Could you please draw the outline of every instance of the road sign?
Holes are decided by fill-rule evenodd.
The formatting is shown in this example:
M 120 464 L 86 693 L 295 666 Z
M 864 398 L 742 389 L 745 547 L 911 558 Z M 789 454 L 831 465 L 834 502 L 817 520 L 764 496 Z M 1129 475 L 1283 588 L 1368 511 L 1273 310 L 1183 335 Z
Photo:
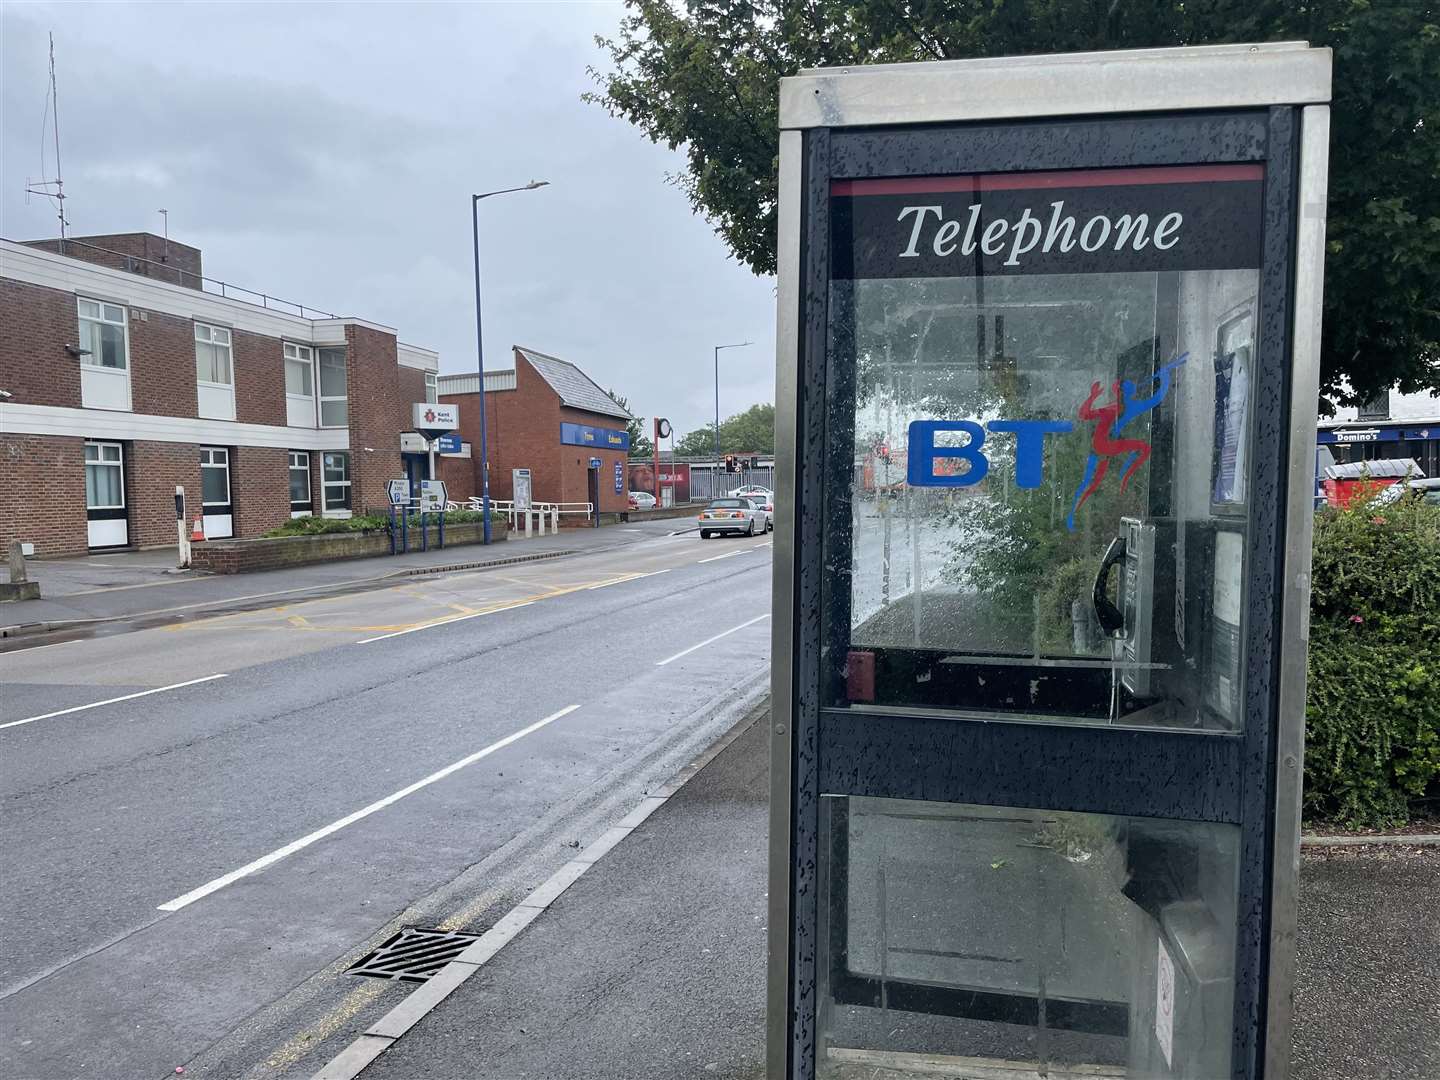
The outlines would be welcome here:
M 387 484 L 387 492 L 390 504 L 394 506 L 407 505 L 410 501 L 410 481 L 406 478 L 390 479 Z
M 589 458 L 589 467 L 593 469 L 599 469 L 603 464 L 600 458 Z
M 624 489 L 624 465 L 620 462 L 616 462 L 614 468 L 614 489 L 617 494 L 623 493 Z
M 446 486 L 443 481 L 435 480 L 421 480 L 420 485 L 419 508 L 422 512 L 444 512 L 448 500 Z
M 463 445 L 461 436 L 457 434 L 441 434 L 435 442 L 435 448 L 438 454 L 457 454 L 461 452 Z

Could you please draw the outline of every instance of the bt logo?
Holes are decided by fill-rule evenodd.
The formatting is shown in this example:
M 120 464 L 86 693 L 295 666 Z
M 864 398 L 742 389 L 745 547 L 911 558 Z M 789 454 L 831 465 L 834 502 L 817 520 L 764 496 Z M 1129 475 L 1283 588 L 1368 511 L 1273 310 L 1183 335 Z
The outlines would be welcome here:
M 1043 483 L 1045 436 L 1070 432 L 1077 426 L 1070 420 L 992 420 L 983 425 L 973 420 L 938 421 L 922 420 L 910 423 L 906 482 L 916 487 L 968 487 L 983 480 L 991 465 L 984 451 L 987 433 L 1015 435 L 1015 483 L 1020 489 L 1035 489 Z M 1097 405 L 1103 384 L 1094 381 L 1089 395 L 1076 411 L 1078 419 L 1094 424 L 1084 476 L 1075 492 L 1067 518 L 1068 529 L 1075 530 L 1075 514 L 1099 488 L 1113 459 L 1120 458 L 1123 471 L 1120 487 L 1122 493 L 1135 473 L 1151 456 L 1151 445 L 1145 440 L 1120 437 L 1120 432 L 1136 419 L 1159 406 L 1170 389 L 1173 372 L 1189 358 L 1186 352 L 1159 369 L 1151 379 L 1154 389 L 1148 397 L 1140 398 L 1132 380 L 1117 380 L 1111 385 L 1112 402 Z M 961 445 L 936 445 L 940 433 L 963 432 L 968 440 Z M 962 460 L 969 468 L 962 473 L 956 469 Z

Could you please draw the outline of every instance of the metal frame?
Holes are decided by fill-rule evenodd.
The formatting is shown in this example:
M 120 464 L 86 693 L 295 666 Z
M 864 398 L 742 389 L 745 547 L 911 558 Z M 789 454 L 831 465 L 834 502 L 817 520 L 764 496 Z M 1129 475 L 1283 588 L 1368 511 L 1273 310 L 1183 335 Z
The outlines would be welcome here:
M 1281 585 L 1280 635 L 1271 893 L 1270 963 L 1268 981 L 1264 1076 L 1269 1080 L 1287 1080 L 1291 1071 L 1290 1037 L 1296 953 L 1296 907 L 1298 890 L 1308 642 L 1316 441 L 1328 177 L 1329 107 L 1315 104 L 1301 110 L 1294 271 L 1288 469 L 1286 497 L 1286 576 Z
M 1106 141 L 1115 121 L 1131 113 L 1303 104 L 1329 101 L 1329 53 L 1296 43 L 905 65 L 811 73 L 782 81 L 778 242 L 776 548 L 774 567 L 768 1063 L 770 1077 L 813 1075 L 815 979 L 816 836 L 818 783 L 838 769 L 858 778 L 855 766 L 820 752 L 818 621 L 820 506 L 800 488 L 819 488 L 818 470 L 801 471 L 799 450 L 811 457 L 830 437 L 823 424 L 825 303 L 804 303 L 812 277 L 823 276 L 829 236 L 806 235 L 806 219 L 827 227 L 813 212 L 818 187 L 827 193 L 833 145 L 827 129 L 893 123 L 904 128 L 847 132 L 837 155 L 891 161 L 890 174 L 937 170 L 895 163 L 900 139 L 915 156 L 917 141 L 938 148 L 957 132 L 912 127 L 925 122 L 1072 116 L 1070 151 L 1078 163 L 1105 164 L 1116 155 L 1135 165 L 1168 153 L 1143 139 Z M 1302 147 L 1297 108 L 1272 108 L 1266 120 L 1266 236 L 1259 300 L 1269 326 L 1254 329 L 1273 365 L 1294 358 L 1286 378 L 1271 381 L 1266 446 L 1256 448 L 1289 471 L 1273 480 L 1270 520 L 1257 523 L 1250 618 L 1281 629 L 1255 638 L 1246 683 L 1246 729 L 1241 738 L 1210 735 L 1208 756 L 1258 762 L 1266 781 L 1244 797 L 1248 808 L 1211 806 L 1200 819 L 1246 821 L 1247 893 L 1257 908 L 1242 912 L 1239 950 L 1259 949 L 1261 968 L 1237 974 L 1236 1012 L 1267 1008 L 1261 1030 L 1237 1031 L 1236 1075 L 1261 1067 L 1271 1080 L 1288 1076 L 1289 985 L 1294 963 L 1294 929 L 1310 526 L 1328 108 L 1305 108 Z M 1064 166 L 1034 164 L 1016 124 L 974 124 L 988 136 L 986 160 L 972 171 Z M 909 752 L 931 753 L 954 741 L 957 720 L 909 719 Z M 959 779 L 942 764 L 914 782 L 914 797 L 939 797 Z M 1166 117 L 1166 125 L 1185 129 L 1225 122 L 1225 115 Z M 1043 736 L 1087 740 L 1087 730 L 1046 727 Z M 865 752 L 862 724 L 851 723 L 851 751 Z M 808 921 L 811 940 L 797 940 L 796 927 Z M 1280 916 L 1272 927 L 1263 916 L 1272 904 Z M 1276 732 L 1257 724 L 1278 715 Z M 1265 936 L 1275 940 L 1264 967 Z M 1231 142 L 1224 158 L 1239 159 Z
M 799 76 L 781 80 L 780 121 L 781 130 L 866 125 L 906 124 L 1257 107 L 1329 103 L 1330 95 L 1330 50 L 1312 48 L 1302 41 L 1064 54 L 803 70 Z

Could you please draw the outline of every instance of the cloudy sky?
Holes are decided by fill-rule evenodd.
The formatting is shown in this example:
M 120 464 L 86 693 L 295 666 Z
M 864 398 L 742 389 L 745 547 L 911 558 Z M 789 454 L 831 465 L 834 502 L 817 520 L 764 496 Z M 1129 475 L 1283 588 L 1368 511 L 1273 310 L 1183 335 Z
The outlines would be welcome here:
M 398 328 L 401 340 L 440 350 L 442 372 L 473 370 L 475 355 L 469 194 L 546 179 L 552 186 L 480 203 L 487 366 L 510 366 L 509 346 L 520 343 L 573 360 L 643 415 L 669 415 L 680 433 L 707 424 L 713 411 L 712 345 L 751 340 L 753 347 L 722 352 L 721 415 L 773 398 L 773 282 L 739 266 L 667 178 L 684 167 L 681 156 L 644 140 L 630 125 L 579 99 L 591 84 L 585 68 L 606 63 L 592 37 L 613 34 L 624 9 L 617 3 L 351 4 L 7 4 L 3 8 L 3 187 L 0 233 L 11 240 L 54 236 L 57 225 L 48 201 L 25 196 L 26 179 L 40 176 L 49 31 L 55 32 L 64 173 L 72 235 L 161 229 L 160 207 L 168 208 L 171 237 L 202 248 L 206 274 L 341 314 L 360 316 Z

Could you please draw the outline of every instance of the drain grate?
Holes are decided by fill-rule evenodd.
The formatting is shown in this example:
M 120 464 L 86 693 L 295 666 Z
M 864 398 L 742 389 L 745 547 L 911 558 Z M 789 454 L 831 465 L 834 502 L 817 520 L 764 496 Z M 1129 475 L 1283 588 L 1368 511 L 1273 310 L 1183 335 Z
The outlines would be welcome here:
M 422 982 L 433 976 L 477 939 L 479 935 L 447 932 L 433 929 L 406 927 L 348 969 L 346 973 L 378 978 Z

